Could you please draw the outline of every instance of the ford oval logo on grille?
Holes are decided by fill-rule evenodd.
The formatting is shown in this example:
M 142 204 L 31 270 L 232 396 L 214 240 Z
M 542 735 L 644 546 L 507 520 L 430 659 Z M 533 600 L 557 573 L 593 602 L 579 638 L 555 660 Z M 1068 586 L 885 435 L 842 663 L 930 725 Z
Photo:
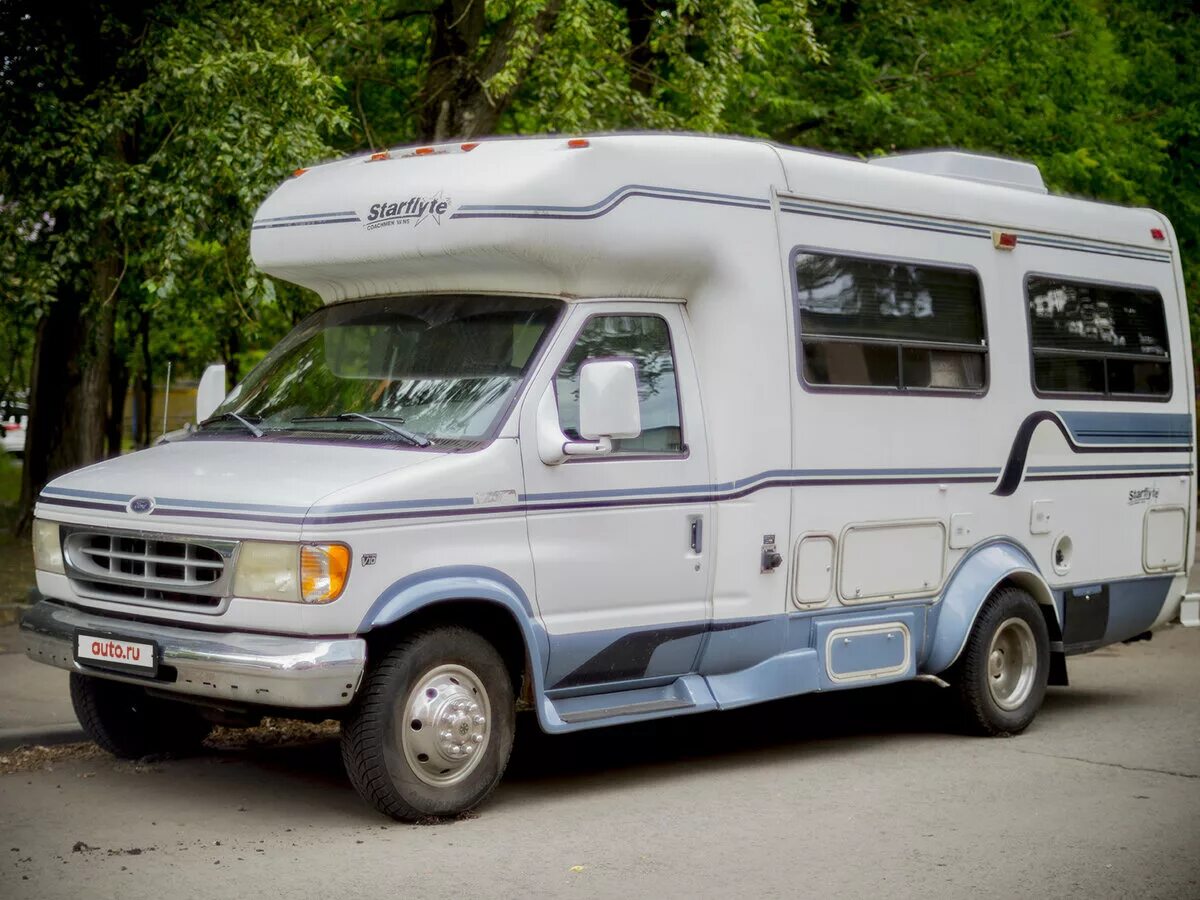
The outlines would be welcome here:
M 142 514 L 150 513 L 155 507 L 155 498 L 139 496 L 132 499 L 128 504 L 128 510 L 133 513 Z

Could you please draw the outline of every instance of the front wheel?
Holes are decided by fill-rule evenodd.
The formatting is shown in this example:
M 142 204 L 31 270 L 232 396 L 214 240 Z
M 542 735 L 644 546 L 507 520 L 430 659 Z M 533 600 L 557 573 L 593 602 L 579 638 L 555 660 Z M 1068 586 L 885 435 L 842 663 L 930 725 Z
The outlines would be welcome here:
M 461 814 L 483 801 L 500 781 L 511 751 L 515 727 L 514 687 L 505 663 L 492 644 L 473 631 L 458 627 L 441 627 L 415 634 L 396 644 L 368 675 L 351 717 L 342 727 L 342 756 L 348 776 L 359 794 L 383 814 L 405 821 Z
M 140 687 L 72 672 L 70 676 L 70 693 L 75 713 L 86 735 L 104 750 L 119 758 L 134 759 L 157 754 L 184 755 L 197 751 L 214 727 L 195 706 L 151 697 Z
M 1043 702 L 1049 674 L 1049 635 L 1041 609 L 1029 593 L 1016 587 L 1004 587 L 992 595 L 982 609 L 960 658 L 951 671 L 949 680 L 956 686 L 964 723 L 969 730 L 984 735 L 1016 735 L 1031 723 Z

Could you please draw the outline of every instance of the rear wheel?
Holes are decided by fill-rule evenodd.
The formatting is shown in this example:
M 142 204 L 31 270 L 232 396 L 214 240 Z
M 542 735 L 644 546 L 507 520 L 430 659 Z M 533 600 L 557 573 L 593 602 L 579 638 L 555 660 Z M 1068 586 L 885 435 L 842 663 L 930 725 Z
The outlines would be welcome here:
M 513 684 L 504 661 L 492 644 L 475 632 L 459 627 L 441 627 L 415 634 L 398 643 L 368 675 L 350 719 L 342 727 L 342 752 L 347 774 L 360 795 L 386 816 L 408 821 L 461 814 L 482 802 L 497 785 L 507 764 L 516 728 Z
M 957 687 L 959 704 L 966 727 L 976 733 L 988 735 L 1010 735 L 1020 733 L 1032 722 L 1043 701 L 1049 674 L 1049 637 L 1045 620 L 1037 603 L 1025 590 L 1005 586 L 993 594 L 982 609 L 960 658 L 951 671 L 949 680 Z
M 182 755 L 195 752 L 212 730 L 213 724 L 206 720 L 198 709 L 190 705 L 151 697 L 140 687 L 74 673 L 70 674 L 70 693 L 75 713 L 87 736 L 104 750 L 120 758 L 130 759 L 159 754 Z

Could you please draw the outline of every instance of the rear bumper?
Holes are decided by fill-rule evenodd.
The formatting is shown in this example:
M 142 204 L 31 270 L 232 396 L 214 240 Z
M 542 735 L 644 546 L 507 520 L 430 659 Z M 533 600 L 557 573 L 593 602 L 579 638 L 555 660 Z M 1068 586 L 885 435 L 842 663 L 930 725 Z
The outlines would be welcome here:
M 366 663 L 366 642 L 360 638 L 311 638 L 243 633 L 213 633 L 104 616 L 69 607 L 47 599 L 36 603 L 23 617 L 20 628 L 26 655 L 33 660 L 88 675 L 151 687 L 168 692 L 236 703 L 251 703 L 287 708 L 329 708 L 349 705 L 359 685 Z M 80 663 L 74 659 L 75 638 L 80 631 L 118 635 L 131 641 L 154 642 L 160 650 L 159 674 L 154 678 L 111 671 Z
M 1189 593 L 1184 595 L 1180 606 L 1179 615 L 1181 623 L 1185 626 L 1200 626 L 1200 593 Z

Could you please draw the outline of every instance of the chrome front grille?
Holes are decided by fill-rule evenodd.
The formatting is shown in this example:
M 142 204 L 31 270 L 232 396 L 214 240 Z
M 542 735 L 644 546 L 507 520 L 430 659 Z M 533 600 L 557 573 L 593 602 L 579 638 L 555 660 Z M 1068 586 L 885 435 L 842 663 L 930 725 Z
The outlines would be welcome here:
M 237 542 L 133 532 L 102 531 L 65 527 L 63 535 L 64 561 L 75 588 L 81 595 L 100 599 L 172 607 L 218 607 L 226 596 Z

